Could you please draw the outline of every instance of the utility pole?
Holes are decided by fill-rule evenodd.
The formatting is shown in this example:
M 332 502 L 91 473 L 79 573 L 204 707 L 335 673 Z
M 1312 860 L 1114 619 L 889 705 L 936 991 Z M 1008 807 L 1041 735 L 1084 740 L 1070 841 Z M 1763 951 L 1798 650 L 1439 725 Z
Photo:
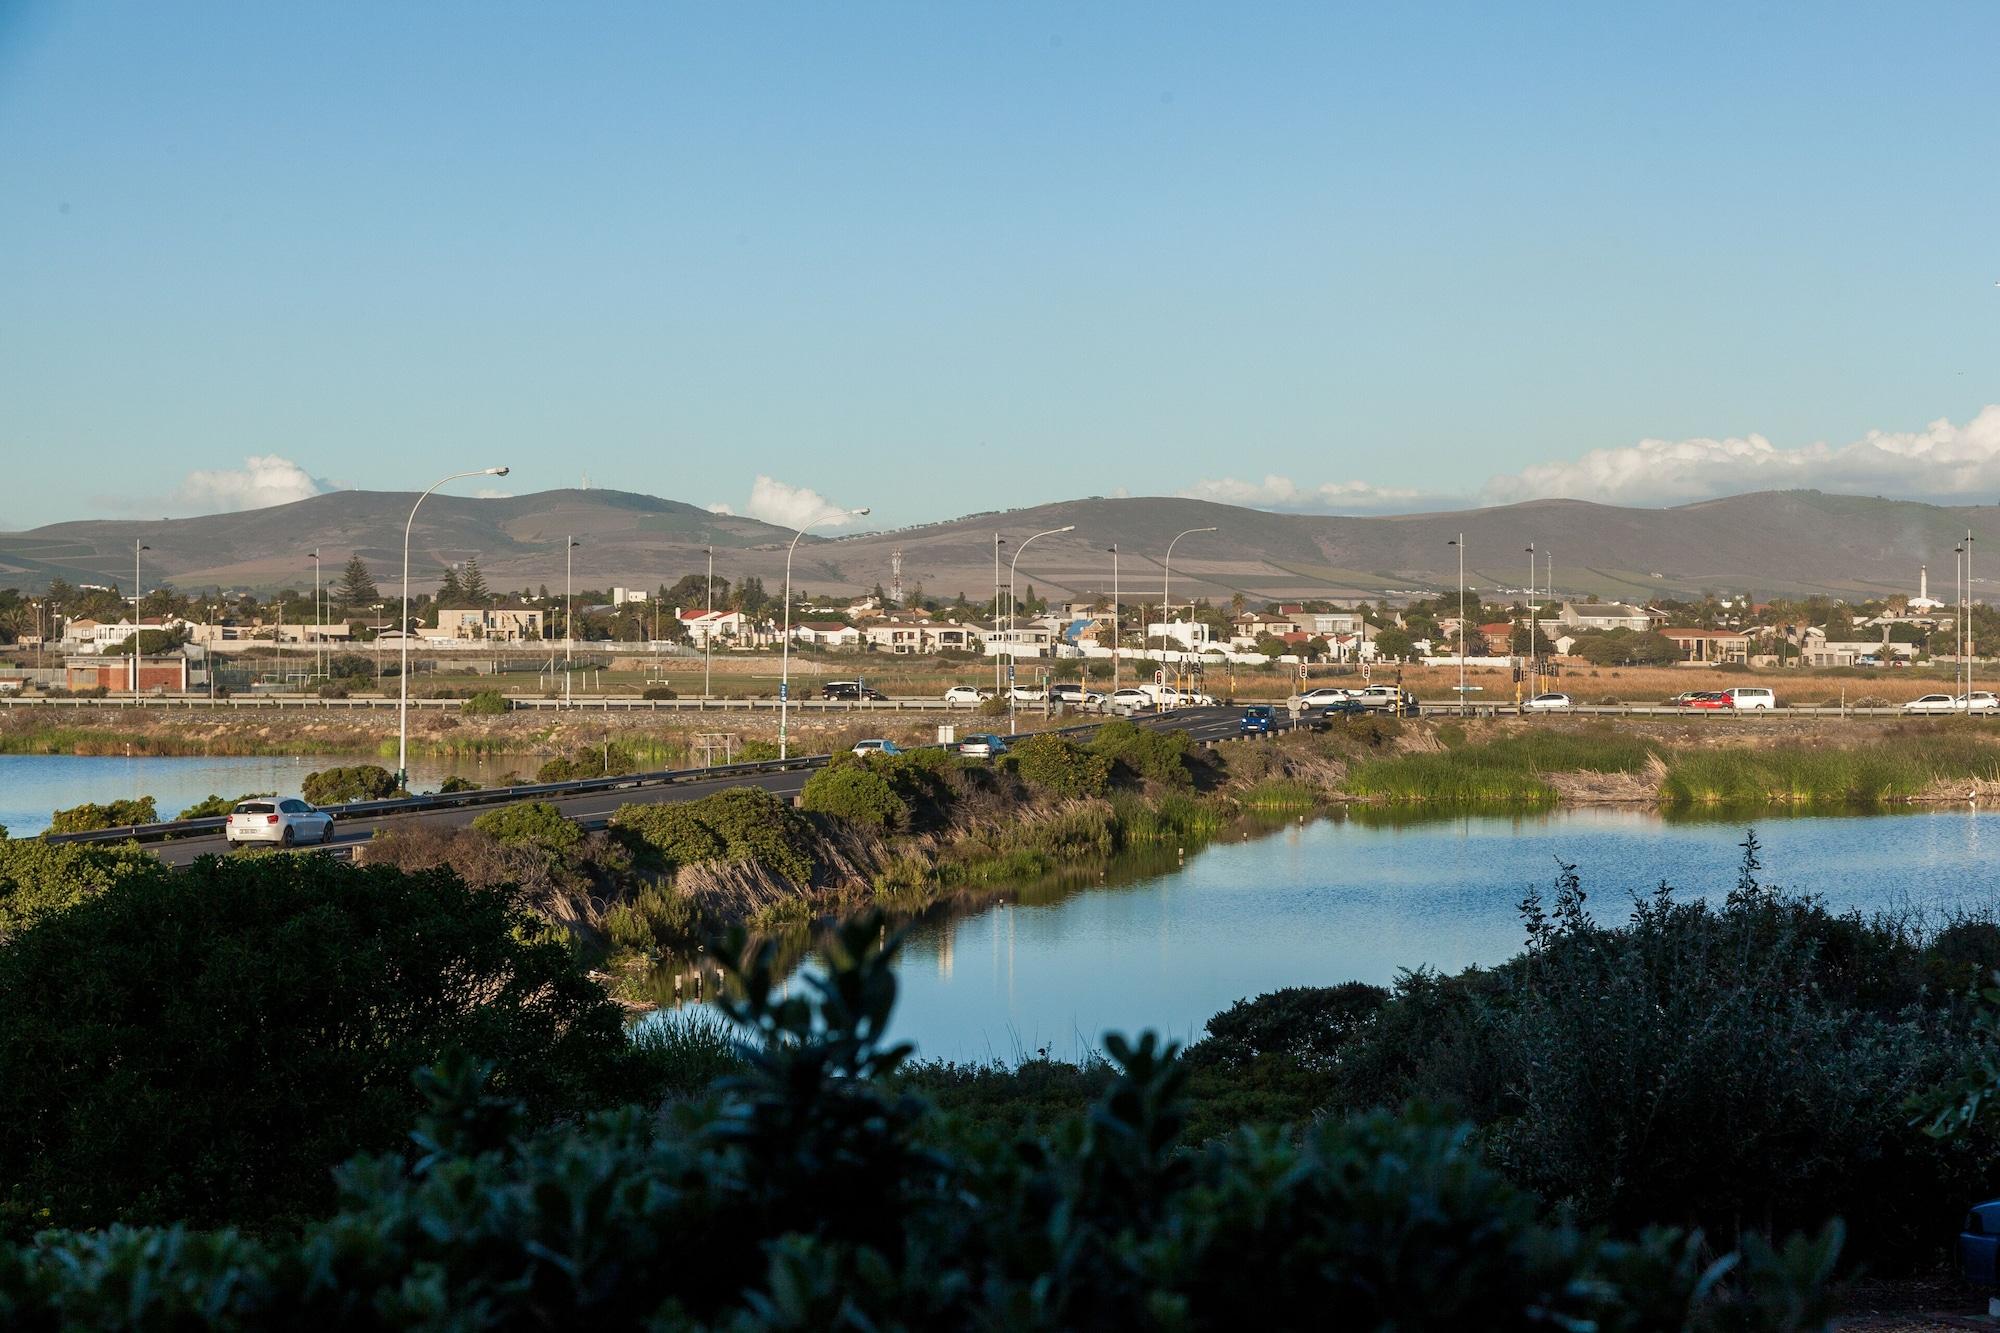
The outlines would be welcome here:
M 571 536 L 566 538 L 565 563 L 565 633 L 564 656 L 564 686 L 563 699 L 565 707 L 571 703 L 571 679 L 573 672 L 573 588 L 572 583 L 573 551 L 581 545 Z
M 1110 693 L 1106 697 L 1107 708 L 1112 695 L 1118 690 L 1119 672 L 1119 655 L 1121 632 L 1121 624 L 1119 598 L 1119 548 L 1116 543 L 1107 549 L 1113 557 L 1112 651 L 1113 659 L 1113 670 Z
M 1458 644 L 1459 678 L 1458 694 L 1460 715 L 1464 716 L 1466 709 L 1466 617 L 1464 577 L 1464 537 L 1462 532 L 1447 544 L 1457 548 L 1459 569 L 1458 576 L 1459 587 L 1458 594 L 1459 605 Z
M 140 553 L 151 548 L 135 539 L 134 570 L 134 635 L 133 664 L 131 685 L 135 704 L 140 696 L 141 649 L 143 628 L 142 623 L 142 594 L 140 570 Z
M 1536 547 L 1531 542 L 1525 550 L 1530 557 L 1530 577 L 1528 589 L 1528 616 L 1530 632 L 1530 646 L 1528 658 L 1530 670 L 1523 675 L 1531 695 L 1539 692 L 1539 679 L 1538 658 L 1535 651 L 1536 637 L 1536 611 L 1534 586 L 1536 567 Z
M 998 636 L 1000 632 L 1001 602 L 1000 561 L 1001 548 L 1005 543 L 1004 538 L 996 532 L 994 540 L 994 585 L 992 625 L 994 634 Z M 994 653 L 995 673 L 995 696 L 999 697 L 1004 688 L 1002 681 L 1002 657 L 1000 653 Z M 1002 647 L 1006 646 L 1003 639 Z
M 704 623 L 704 700 L 709 699 L 711 692 L 712 647 L 714 632 L 713 576 L 714 550 L 712 544 L 707 550 L 707 571 L 706 594 L 707 617 Z
M 321 558 L 319 550 L 315 549 L 309 553 L 315 567 L 315 599 L 316 633 L 314 653 L 314 676 L 322 679 L 325 673 L 322 661 L 322 646 L 324 642 L 324 617 L 321 600 Z

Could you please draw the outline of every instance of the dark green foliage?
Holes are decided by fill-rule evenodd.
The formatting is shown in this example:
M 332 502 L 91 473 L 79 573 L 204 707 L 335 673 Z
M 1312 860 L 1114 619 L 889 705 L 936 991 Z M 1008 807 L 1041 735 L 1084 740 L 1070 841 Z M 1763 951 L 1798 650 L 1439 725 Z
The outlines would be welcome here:
M 811 882 L 814 867 L 811 830 L 802 816 L 785 801 L 760 788 L 743 786 L 687 803 L 627 804 L 613 814 L 610 824 L 655 865 L 669 868 L 715 861 L 752 861 L 802 887 Z
M 1089 798 L 1103 795 L 1109 786 L 1111 761 L 1106 755 L 1084 747 L 1066 736 L 1045 733 L 1028 737 L 1013 746 L 1006 757 L 1025 785 L 1038 794 L 1066 798 Z
M 325 805 L 386 799 L 396 794 L 397 789 L 394 775 L 378 765 L 357 765 L 310 772 L 302 781 L 301 793 L 305 800 L 315 805 Z
M 529 1134 L 520 1104 L 479 1062 L 455 1058 L 423 1072 L 414 1153 L 356 1159 L 340 1169 L 340 1210 L 295 1238 L 266 1242 L 182 1233 L 49 1234 L 24 1250 L 0 1250 L 0 1318 L 40 1327 L 62 1318 L 127 1326 L 461 1327 L 639 1329 L 1213 1329 L 1323 1327 L 1404 1329 L 1803 1330 L 1825 1328 L 1840 1231 L 1715 1257 L 1697 1237 L 1662 1230 L 1612 1243 L 1539 1219 L 1531 1200 L 1488 1166 L 1465 1128 L 1425 1111 L 1327 1119 L 1297 1136 L 1242 1131 L 1190 1153 L 1180 1142 L 1188 1069 L 1150 1033 L 1133 1043 L 1111 1036 L 1100 1094 L 1084 1117 L 1011 1138 L 942 1120 L 895 1082 L 905 1050 L 884 1038 L 897 987 L 872 921 L 856 922 L 829 946 L 830 972 L 781 1000 L 769 946 L 737 967 L 741 998 L 728 1004 L 743 1051 L 693 1036 L 670 1058 L 696 1077 L 706 1065 L 730 1070 L 711 1097 L 663 1118 L 632 1111 L 599 1115 L 580 1125 Z
M 493 1086 L 543 1120 L 633 1093 L 619 1014 L 559 943 L 529 942 L 537 927 L 502 895 L 469 890 L 447 871 L 410 874 L 313 857 L 207 858 L 184 870 L 130 874 L 96 897 L 42 920 L 0 948 L 0 1159 L 0 1228 L 170 1221 L 264 1225 L 331 1204 L 329 1168 L 355 1151 L 392 1148 L 417 1108 L 408 1071 L 458 1050 L 494 1062 Z
M 332 678 L 363 686 L 373 683 L 376 676 L 375 664 L 369 657 L 356 653 L 336 653 L 327 659 L 327 674 Z
M 262 796 L 267 797 L 273 793 L 247 793 L 235 798 L 225 798 L 212 794 L 200 801 L 184 809 L 175 817 L 179 820 L 224 816 L 231 812 L 237 803 Z
M 896 792 L 887 778 L 866 762 L 849 758 L 840 760 L 812 774 L 801 791 L 801 808 L 812 812 L 829 815 L 886 831 L 906 830 L 910 821 L 910 808 Z
M 1169 789 L 1187 789 L 1194 785 L 1197 766 L 1194 747 L 1185 734 L 1142 728 L 1126 719 L 1112 719 L 1100 726 L 1088 749 L 1112 763 L 1112 779 L 1121 784 L 1144 783 L 1151 786 Z
M 441 781 L 438 790 L 439 794 L 453 794 L 481 790 L 479 783 L 458 775 L 449 775 Z
M 116 800 L 103 804 L 86 804 L 55 811 L 48 832 L 60 834 L 93 831 L 160 822 L 154 798 L 148 796 L 129 800 Z
M 648 700 L 673 700 L 679 697 L 677 693 L 672 687 L 664 685 L 652 685 L 645 688 L 642 692 L 641 697 Z
M 544 762 L 537 771 L 536 780 L 540 784 L 630 774 L 638 769 L 638 757 L 627 747 L 613 742 L 583 748 L 568 756 L 559 756 Z
M 556 806 L 546 801 L 527 801 L 500 807 L 481 814 L 472 821 L 473 828 L 503 843 L 532 845 L 560 854 L 572 853 L 583 839 L 583 831 L 578 824 L 564 816 Z
M 1205 1057 L 1239 1065 L 1265 1054 L 1284 1055 L 1311 1067 L 1336 1061 L 1340 1049 L 1375 1022 L 1389 997 L 1388 990 L 1356 981 L 1331 987 L 1292 987 L 1234 1003 L 1230 1009 L 1208 1019 L 1205 1039 L 1194 1049 Z
M 466 698 L 460 705 L 461 714 L 467 716 L 500 716 L 511 710 L 511 703 L 504 694 L 497 690 L 488 689 L 475 692 Z
M 0 840 L 0 942 L 28 927 L 38 919 L 98 895 L 113 884 L 129 876 L 156 872 L 160 862 L 137 844 L 52 844 L 33 839 Z

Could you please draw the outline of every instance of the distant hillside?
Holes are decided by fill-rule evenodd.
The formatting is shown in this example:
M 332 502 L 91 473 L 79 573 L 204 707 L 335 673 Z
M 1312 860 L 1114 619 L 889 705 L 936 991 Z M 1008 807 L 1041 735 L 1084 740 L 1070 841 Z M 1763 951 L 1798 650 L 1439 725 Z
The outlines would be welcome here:
M 1527 580 L 1528 544 L 1554 554 L 1558 592 L 1636 599 L 1714 589 L 1769 594 L 1825 593 L 1856 598 L 1913 591 L 1919 564 L 1930 565 L 1933 593 L 1949 596 L 1955 540 L 1967 529 L 1995 531 L 1996 510 L 1794 491 L 1757 493 L 1665 509 L 1629 509 L 1560 499 L 1454 513 L 1368 517 L 1282 515 L 1195 500 L 1158 498 L 1072 500 L 859 537 L 806 537 L 797 550 L 795 586 L 844 594 L 891 582 L 891 553 L 902 551 L 904 584 L 935 596 L 989 597 L 994 583 L 994 536 L 1002 535 L 1001 580 L 1025 536 L 1072 524 L 1076 532 L 1038 539 L 1020 558 L 1019 579 L 1040 593 L 1082 597 L 1111 591 L 1114 543 L 1125 601 L 1159 600 L 1167 543 L 1184 528 L 1217 527 L 1182 539 L 1173 557 L 1173 596 L 1369 599 L 1454 585 L 1458 555 L 1448 541 L 1465 534 L 1468 580 L 1481 589 L 1519 589 Z M 578 587 L 657 586 L 703 569 L 705 547 L 715 546 L 717 575 L 780 581 L 791 530 L 653 497 L 608 490 L 561 490 L 486 501 L 437 494 L 423 506 L 412 545 L 412 584 L 433 587 L 447 564 L 475 556 L 493 588 L 561 586 L 564 536 L 575 534 Z M 184 588 L 300 586 L 311 578 L 305 553 L 318 547 L 331 578 L 352 552 L 362 554 L 386 593 L 395 585 L 411 494 L 339 492 L 265 510 L 159 522 L 72 522 L 0 537 L 0 586 L 43 587 L 51 577 L 126 585 L 134 539 L 147 542 L 146 582 L 164 579 Z M 2000 539 L 1986 564 L 2000 576 Z

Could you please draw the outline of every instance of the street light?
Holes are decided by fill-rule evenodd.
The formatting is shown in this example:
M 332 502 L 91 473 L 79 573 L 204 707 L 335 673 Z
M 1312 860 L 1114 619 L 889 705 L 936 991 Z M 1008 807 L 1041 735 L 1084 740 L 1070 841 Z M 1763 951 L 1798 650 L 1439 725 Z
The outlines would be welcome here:
M 1210 526 L 1185 530 L 1176 535 L 1169 544 L 1163 566 L 1163 594 L 1161 612 L 1163 618 L 1162 651 L 1162 661 L 1164 661 L 1167 637 L 1166 629 L 1171 623 L 1170 582 L 1171 557 L 1174 547 L 1181 538 L 1197 533 L 1218 531 L 1216 527 Z
M 142 591 L 140 577 L 140 552 L 150 550 L 149 546 L 135 539 L 134 566 L 135 570 L 134 585 L 134 607 L 133 664 L 131 684 L 134 701 L 138 701 L 140 693 L 141 649 L 143 628 L 142 619 Z
M 398 714 L 399 731 L 397 780 L 399 788 L 407 789 L 407 713 L 409 658 L 409 551 L 414 522 L 419 507 L 433 492 L 451 481 L 479 475 L 506 476 L 511 470 L 505 466 L 456 473 L 439 480 L 419 496 L 413 506 L 407 521 L 403 553 L 400 631 L 401 635 Z
M 798 529 L 793 541 L 788 548 L 785 570 L 783 636 L 781 647 L 780 724 L 780 760 L 788 759 L 789 646 L 790 642 L 791 584 L 792 559 L 798 544 L 808 529 L 821 523 L 846 518 L 866 517 L 871 511 L 868 507 L 831 511 L 809 521 Z
M 1105 697 L 1107 705 L 1118 689 L 1120 636 L 1121 632 L 1119 594 L 1119 546 L 1114 544 L 1107 549 L 1113 557 L 1112 653 L 1113 659 L 1113 671 L 1110 694 Z
M 1008 655 L 1008 678 L 1006 685 L 1009 712 L 1010 734 L 1015 734 L 1014 668 L 1018 645 L 1015 639 L 1016 572 L 1020 556 L 1027 546 L 1041 537 L 1071 532 L 1075 525 L 1067 525 L 1058 528 L 1035 533 L 1018 544 L 1009 565 L 1008 588 L 1008 637 L 1006 644 Z
M 1530 542 L 1525 551 L 1530 557 L 1530 579 L 1527 591 L 1527 602 L 1530 637 L 1529 665 L 1532 677 L 1527 681 L 1530 695 L 1538 692 L 1539 683 L 1538 660 L 1535 653 L 1536 635 L 1535 579 L 1536 567 L 1536 546 Z
M 573 651 L 573 598 L 572 583 L 573 551 L 582 544 L 573 537 L 566 538 L 565 561 L 565 594 L 564 701 L 565 707 L 570 703 Z
M 308 553 L 315 566 L 315 613 L 316 617 L 314 671 L 316 677 L 324 677 L 324 668 L 321 661 L 321 656 L 324 640 L 324 617 L 321 598 L 321 558 L 320 551 L 316 549 Z
M 996 636 L 1000 633 L 1001 605 L 1000 556 L 1005 540 L 996 532 L 994 540 L 994 569 L 992 627 Z M 1001 654 L 996 652 L 994 656 L 995 668 L 995 698 L 1002 692 L 1002 665 Z
M 1458 694 L 1460 715 L 1464 716 L 1466 700 L 1465 658 L 1466 636 L 1466 623 L 1464 573 L 1464 537 L 1462 532 L 1446 544 L 1457 548 L 1459 565 L 1458 582 L 1459 609 L 1458 640 L 1459 680 Z
M 714 549 L 712 545 L 707 548 L 707 571 L 706 594 L 707 617 L 704 623 L 704 700 L 710 698 L 711 685 L 712 645 L 714 627 L 713 580 Z

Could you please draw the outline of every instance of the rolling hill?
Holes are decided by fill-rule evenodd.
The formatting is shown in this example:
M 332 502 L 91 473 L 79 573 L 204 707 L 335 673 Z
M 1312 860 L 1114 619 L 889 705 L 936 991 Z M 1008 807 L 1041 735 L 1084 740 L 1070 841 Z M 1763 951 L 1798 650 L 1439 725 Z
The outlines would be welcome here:
M 872 534 L 803 539 L 792 574 L 798 588 L 844 594 L 891 582 L 891 553 L 901 551 L 905 584 L 935 595 L 991 596 L 996 533 L 1005 538 L 1000 578 L 1026 535 L 1073 524 L 1075 532 L 1042 537 L 1021 556 L 1019 580 L 1046 595 L 1110 592 L 1114 543 L 1124 600 L 1157 600 L 1168 542 L 1185 528 L 1218 528 L 1184 538 L 1173 553 L 1174 596 L 1356 599 L 1453 586 L 1458 555 L 1450 540 L 1465 534 L 1468 582 L 1482 589 L 1516 589 L 1526 582 L 1529 543 L 1554 554 L 1558 592 L 1638 599 L 1706 589 L 1863 597 L 1913 591 L 1919 564 L 1931 566 L 1934 592 L 1949 593 L 1954 540 L 1968 528 L 1991 531 L 1999 510 L 1799 491 L 1752 493 L 1665 509 L 1636 509 L 1556 499 L 1451 513 L 1363 517 L 1287 515 L 1177 498 L 1079 499 Z M 412 585 L 432 587 L 447 564 L 475 557 L 496 590 L 561 585 L 565 536 L 578 538 L 575 573 L 578 588 L 655 587 L 701 569 L 712 544 L 719 576 L 781 581 L 791 530 L 651 496 L 592 488 L 486 500 L 437 495 L 423 506 L 412 542 Z M 146 583 L 264 589 L 309 582 L 308 551 L 319 548 L 330 578 L 353 552 L 366 560 L 386 593 L 396 584 L 410 494 L 348 491 L 261 510 L 168 521 L 64 522 L 0 538 L 0 585 L 38 590 L 52 578 L 125 585 L 134 540 L 147 542 Z

